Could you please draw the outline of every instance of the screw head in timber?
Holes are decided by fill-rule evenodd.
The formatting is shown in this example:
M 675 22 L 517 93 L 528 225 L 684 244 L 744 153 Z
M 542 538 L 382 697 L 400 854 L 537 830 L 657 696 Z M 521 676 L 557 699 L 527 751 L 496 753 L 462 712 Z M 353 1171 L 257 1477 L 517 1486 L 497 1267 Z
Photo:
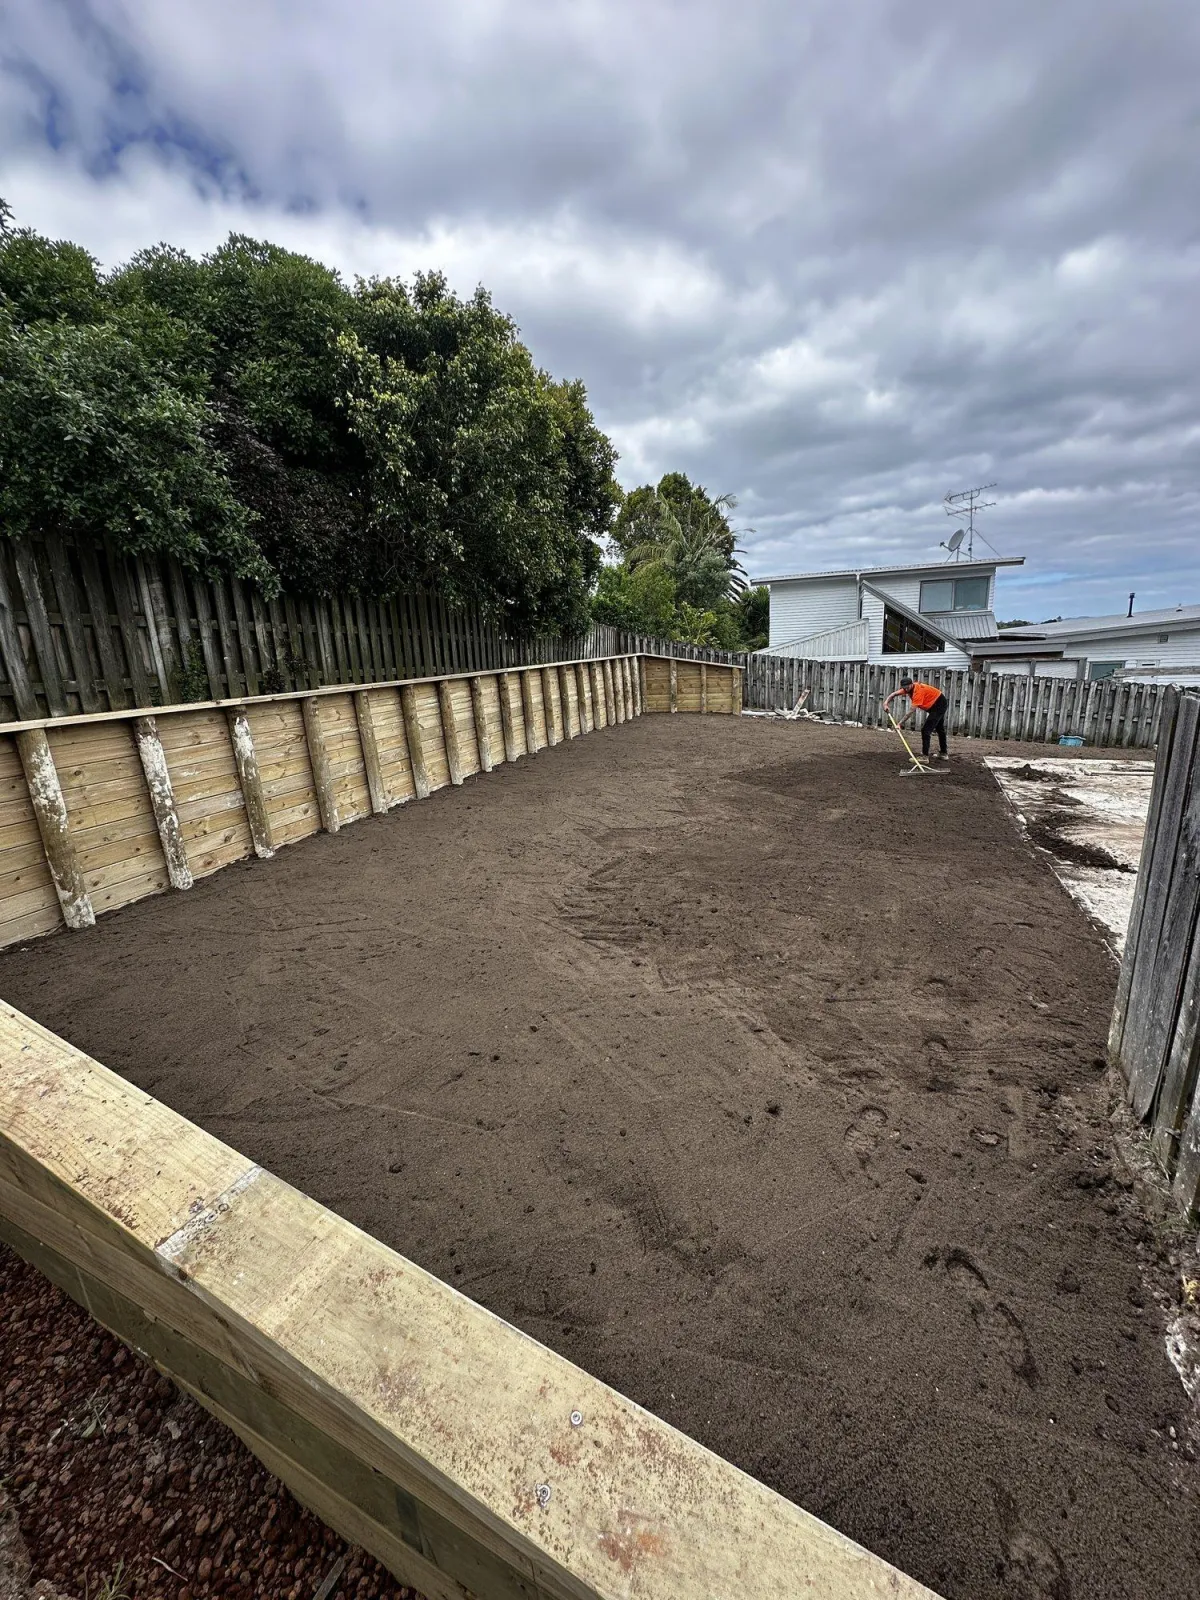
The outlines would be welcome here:
M 543 1510 L 547 1508 L 551 1500 L 552 1491 L 549 1485 L 544 1482 L 535 1486 L 535 1497 L 538 1504 Z
M 570 1423 L 572 1427 L 577 1428 L 581 1426 L 583 1422 L 583 1414 L 578 1410 L 573 1410 L 570 1414 Z

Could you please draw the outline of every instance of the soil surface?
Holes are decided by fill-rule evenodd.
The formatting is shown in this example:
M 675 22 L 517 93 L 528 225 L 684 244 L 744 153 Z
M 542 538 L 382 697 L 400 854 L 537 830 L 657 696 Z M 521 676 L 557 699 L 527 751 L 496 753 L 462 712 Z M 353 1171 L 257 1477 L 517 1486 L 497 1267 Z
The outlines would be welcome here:
M 1144 1214 L 1115 1148 L 1103 1047 L 1117 970 L 1099 934 L 1024 840 L 980 756 L 1021 747 L 960 743 L 947 773 L 902 780 L 896 743 L 878 731 L 659 715 L 571 742 L 449 792 L 107 916 L 88 934 L 58 936 L 0 957 L 0 994 L 194 1120 L 947 1596 L 1092 1600 L 1191 1592 L 1200 1560 L 1200 1503 L 1191 1406 L 1163 1348 L 1172 1287 L 1167 1238 Z

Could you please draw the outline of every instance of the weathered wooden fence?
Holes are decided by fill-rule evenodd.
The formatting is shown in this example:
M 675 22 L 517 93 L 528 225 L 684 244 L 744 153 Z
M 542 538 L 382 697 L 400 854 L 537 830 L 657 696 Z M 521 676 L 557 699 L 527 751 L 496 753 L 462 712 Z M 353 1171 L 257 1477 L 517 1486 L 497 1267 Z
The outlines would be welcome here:
M 1065 736 L 1081 737 L 1088 745 L 1147 748 L 1156 744 L 1165 690 L 1164 686 L 1111 680 L 1087 681 L 922 667 L 914 675 L 941 688 L 948 698 L 950 729 L 960 736 L 1053 743 Z M 896 666 L 856 662 L 817 661 L 754 653 L 745 660 L 745 702 L 748 709 L 769 710 L 791 709 L 807 689 L 806 708 L 868 726 L 884 726 L 883 701 L 899 684 L 903 669 Z
M 195 879 L 252 854 L 268 858 L 280 846 L 392 807 L 585 733 L 653 711 L 732 712 L 740 707 L 739 672 L 726 666 L 621 656 L 483 673 L 190 705 L 18 722 L 0 729 L 0 948 L 55 929 L 91 927 L 97 914 L 166 889 L 187 890 Z
M 1171 689 L 1165 692 L 1152 796 L 1109 1038 L 1109 1055 L 1121 1068 L 1134 1114 L 1150 1125 L 1153 1151 L 1170 1178 L 1179 1204 L 1193 1216 L 1200 1207 L 1200 696 Z
M 264 599 L 253 585 L 231 577 L 203 577 L 168 557 L 128 557 L 103 544 L 70 543 L 51 533 L 42 541 L 0 538 L 0 721 L 67 715 L 430 676 L 626 653 L 612 629 L 595 628 L 578 638 L 510 638 L 473 608 L 451 608 L 436 595 L 417 590 L 382 602 L 353 595 Z

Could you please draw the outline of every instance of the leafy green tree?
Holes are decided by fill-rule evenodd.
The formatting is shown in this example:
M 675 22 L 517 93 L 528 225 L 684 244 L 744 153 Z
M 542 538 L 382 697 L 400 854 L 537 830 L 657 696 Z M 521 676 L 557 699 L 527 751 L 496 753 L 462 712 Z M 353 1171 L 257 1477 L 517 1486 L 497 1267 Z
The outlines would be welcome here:
M 147 360 L 133 331 L 115 320 L 80 326 L 66 319 L 21 325 L 0 301 L 0 521 L 8 533 L 37 536 L 51 527 L 65 533 L 110 535 L 126 551 L 168 550 L 201 569 L 225 566 L 272 588 L 274 576 L 250 533 L 251 515 L 233 493 L 223 460 L 208 436 L 206 407 L 170 381 L 169 373 Z
M 632 633 L 664 638 L 674 637 L 677 619 L 674 582 L 663 569 L 644 566 L 633 573 L 623 564 L 602 567 L 593 608 L 593 616 L 597 622 Z
M 739 633 L 742 641 L 742 648 L 753 650 L 765 648 L 769 639 L 769 589 L 764 584 L 747 588 L 737 603 Z
M 613 550 L 621 555 L 632 571 L 644 565 L 661 568 L 671 576 L 679 602 L 704 611 L 738 598 L 745 586 L 729 516 L 736 503 L 730 494 L 711 498 L 704 489 L 692 485 L 684 474 L 666 474 L 656 486 L 643 485 L 627 494 L 613 528 Z

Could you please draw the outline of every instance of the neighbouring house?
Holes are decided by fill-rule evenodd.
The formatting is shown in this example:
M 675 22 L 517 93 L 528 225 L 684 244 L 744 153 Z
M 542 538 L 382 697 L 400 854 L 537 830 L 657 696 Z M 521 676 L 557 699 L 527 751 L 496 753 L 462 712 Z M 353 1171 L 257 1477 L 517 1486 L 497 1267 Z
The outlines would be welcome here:
M 994 609 L 997 568 L 1023 565 L 1024 557 L 966 560 L 780 575 L 756 580 L 769 588 L 770 612 L 768 653 L 802 658 L 872 662 L 964 668 L 971 665 L 975 647 L 998 637 Z
M 1137 681 L 1200 683 L 1200 605 L 1180 606 L 1171 609 L 1147 611 L 1130 615 L 1079 617 L 1000 629 L 993 641 L 981 642 L 971 656 L 992 670 L 1098 680 L 1114 677 Z

